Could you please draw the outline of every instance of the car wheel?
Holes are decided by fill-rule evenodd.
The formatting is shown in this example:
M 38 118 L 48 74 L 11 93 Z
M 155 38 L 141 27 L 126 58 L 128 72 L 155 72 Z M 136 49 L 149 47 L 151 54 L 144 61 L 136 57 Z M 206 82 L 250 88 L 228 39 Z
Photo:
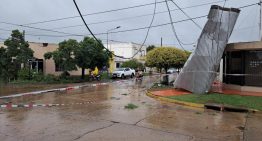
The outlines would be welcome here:
M 133 72 L 131 75 L 131 78 L 135 77 L 134 76 Z
M 125 78 L 124 74 L 122 74 L 121 77 L 123 80 Z

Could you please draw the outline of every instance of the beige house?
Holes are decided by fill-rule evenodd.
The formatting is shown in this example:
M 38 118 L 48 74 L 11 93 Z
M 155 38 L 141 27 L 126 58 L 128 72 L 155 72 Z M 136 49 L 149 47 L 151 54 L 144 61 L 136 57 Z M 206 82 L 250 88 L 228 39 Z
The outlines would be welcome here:
M 45 74 L 47 74 L 60 75 L 62 72 L 55 64 L 54 60 L 50 59 L 51 60 L 45 60 L 44 58 L 44 54 L 48 52 L 52 52 L 58 49 L 58 44 L 43 43 L 39 43 L 29 42 L 29 46 L 34 52 L 34 57 L 37 59 L 33 60 L 32 61 L 32 68 L 37 70 L 40 71 L 41 71 Z M 71 71 L 70 74 L 73 75 L 81 75 L 81 70 L 79 69 L 76 71 Z M 5 47 L 3 43 L 0 43 L 0 47 L 1 46 Z
M 56 66 L 54 61 L 53 59 L 45 60 L 44 58 L 44 54 L 48 52 L 52 52 L 58 49 L 58 44 L 46 43 L 41 43 L 29 42 L 29 46 L 34 52 L 34 57 L 37 59 L 28 61 L 32 61 L 32 69 L 37 69 L 35 70 L 41 71 L 45 74 L 48 74 L 59 75 L 62 73 L 61 69 L 57 66 Z M 144 46 L 140 49 L 141 45 L 140 44 L 132 43 L 117 43 L 113 44 L 109 44 L 110 50 L 114 52 L 117 55 L 122 56 L 126 58 L 132 57 L 135 54 L 134 58 L 138 59 L 139 61 L 144 62 L 144 60 L 146 53 L 146 46 Z M 131 59 L 123 59 L 115 57 L 112 59 L 114 60 L 110 60 L 110 66 L 109 71 L 112 72 L 117 68 L 120 67 L 123 62 L 130 60 Z M 72 75 L 81 75 L 81 69 L 76 70 L 78 71 L 70 71 L 69 73 Z M 5 47 L 3 43 L 0 43 L 0 48 L 1 46 Z M 90 71 L 86 70 L 86 74 Z

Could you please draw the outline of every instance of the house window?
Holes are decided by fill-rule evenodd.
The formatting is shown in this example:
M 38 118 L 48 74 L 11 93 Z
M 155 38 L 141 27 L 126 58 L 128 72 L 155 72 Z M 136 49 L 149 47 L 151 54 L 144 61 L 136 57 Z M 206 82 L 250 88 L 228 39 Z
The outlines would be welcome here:
M 38 72 L 43 72 L 43 59 L 35 59 L 37 60 L 33 61 L 31 65 L 32 65 L 32 69 L 36 70 Z
M 120 63 L 116 63 L 116 68 L 120 68 Z
M 56 72 L 63 71 L 64 71 L 63 67 L 61 65 L 57 64 L 55 64 L 55 70 Z
M 48 45 L 48 43 L 43 43 L 43 47 L 47 47 Z

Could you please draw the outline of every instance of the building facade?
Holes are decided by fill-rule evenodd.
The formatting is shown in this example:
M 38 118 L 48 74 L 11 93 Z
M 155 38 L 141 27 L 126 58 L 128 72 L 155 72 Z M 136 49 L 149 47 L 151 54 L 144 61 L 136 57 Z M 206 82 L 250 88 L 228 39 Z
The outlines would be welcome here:
M 225 86 L 230 86 L 230 88 L 238 89 L 244 91 L 251 91 L 262 92 L 262 44 L 261 40 L 256 42 L 252 42 L 238 43 L 228 44 L 228 45 L 224 53 L 223 62 L 223 82 L 227 85 Z
M 54 60 L 53 59 L 45 60 L 44 58 L 44 54 L 48 52 L 52 52 L 58 49 L 58 44 L 46 43 L 41 43 L 29 42 L 29 48 L 31 48 L 34 52 L 34 58 L 28 60 L 28 61 L 31 65 L 31 69 L 35 69 L 35 70 L 43 72 L 45 74 L 60 75 L 62 72 L 61 68 L 55 64 Z M 117 55 L 122 56 L 125 58 L 130 58 L 134 56 L 134 58 L 140 60 L 138 61 L 144 62 L 144 60 L 146 53 L 146 46 L 141 47 L 141 45 L 133 43 L 111 43 L 113 44 L 109 44 L 109 49 Z M 120 67 L 123 62 L 130 60 L 131 59 L 124 59 L 116 57 L 113 57 L 110 61 L 110 66 L 109 71 L 111 72 Z M 72 75 L 81 75 L 81 69 L 77 69 L 79 70 L 68 72 Z M 5 47 L 4 43 L 0 43 L 0 47 Z M 88 70 L 85 71 L 88 72 Z
M 145 62 L 146 50 L 146 46 L 141 46 L 140 44 L 132 43 L 113 43 L 106 45 L 110 51 L 114 52 L 115 55 L 124 57 L 125 58 L 131 58 L 133 57 L 139 61 L 143 63 Z M 117 68 L 121 67 L 122 63 L 129 60 L 131 59 L 125 59 L 117 57 L 113 57 L 111 61 L 110 62 L 110 72 L 114 71 Z
M 58 49 L 58 44 L 42 43 L 29 42 L 29 48 L 31 48 L 34 52 L 34 58 L 28 60 L 28 61 L 31 65 L 31 69 L 35 69 L 35 70 L 43 72 L 45 74 L 59 75 L 63 72 L 62 71 L 59 67 L 55 65 L 55 63 L 53 59 L 45 60 L 44 58 L 44 54 L 48 52 L 52 52 Z M 81 75 L 81 70 L 79 69 L 76 71 L 70 71 L 69 73 L 72 75 Z M 5 47 L 3 43 L 0 43 L 0 47 Z

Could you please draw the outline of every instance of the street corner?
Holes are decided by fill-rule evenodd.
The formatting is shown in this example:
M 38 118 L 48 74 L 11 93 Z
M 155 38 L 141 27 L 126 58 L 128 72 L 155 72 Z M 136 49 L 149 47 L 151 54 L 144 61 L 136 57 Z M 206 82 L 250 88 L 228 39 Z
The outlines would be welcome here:
M 146 94 L 148 96 L 152 98 L 154 98 L 161 101 L 166 102 L 177 104 L 179 105 L 192 107 L 197 108 L 205 108 L 204 104 L 200 104 L 189 102 L 182 101 L 168 98 L 168 97 L 173 96 L 188 95 L 192 93 L 187 91 L 176 89 L 166 89 L 164 90 L 148 90 Z

